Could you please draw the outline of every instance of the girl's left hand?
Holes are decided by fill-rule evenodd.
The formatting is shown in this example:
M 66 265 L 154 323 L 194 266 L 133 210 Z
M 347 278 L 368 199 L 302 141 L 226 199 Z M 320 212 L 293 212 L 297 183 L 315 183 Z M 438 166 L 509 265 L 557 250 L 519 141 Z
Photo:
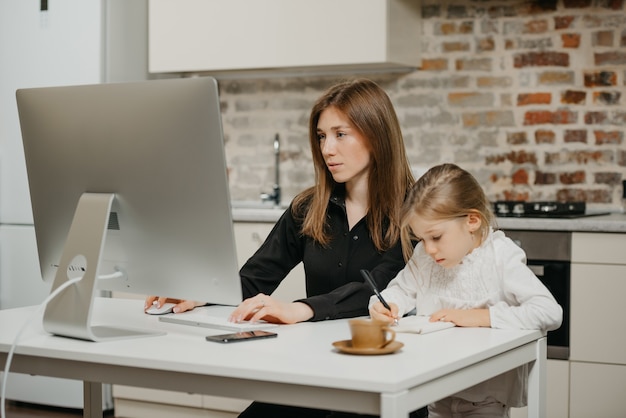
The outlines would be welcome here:
M 456 326 L 467 327 L 491 327 L 489 309 L 471 309 L 467 310 L 461 309 L 444 309 L 436 312 L 431 315 L 430 320 L 432 322 L 442 321 L 445 322 L 453 322 Z

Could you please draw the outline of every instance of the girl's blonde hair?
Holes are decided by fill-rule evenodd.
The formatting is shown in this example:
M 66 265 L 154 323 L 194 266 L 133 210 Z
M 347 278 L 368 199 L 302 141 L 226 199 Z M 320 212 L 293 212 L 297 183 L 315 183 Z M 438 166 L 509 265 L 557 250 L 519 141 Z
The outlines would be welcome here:
M 446 163 L 431 168 L 412 186 L 402 207 L 401 226 L 401 237 L 404 257 L 406 261 L 411 257 L 413 250 L 413 243 L 416 239 L 411 229 L 410 224 L 416 215 L 430 220 L 443 220 L 461 217 L 473 213 L 477 214 L 481 220 L 481 224 L 477 232 L 480 234 L 481 241 L 487 236 L 490 226 L 496 222 L 491 207 L 491 205 L 479 183 L 471 174 L 454 164 Z
M 366 222 L 373 242 L 379 251 L 384 251 L 395 245 L 400 238 L 400 214 L 402 203 L 408 189 L 414 180 L 406 155 L 402 132 L 393 105 L 384 90 L 373 81 L 365 79 L 359 79 L 335 85 L 329 89 L 317 100 L 312 109 L 309 124 L 309 138 L 315 171 L 315 185 L 296 196 L 293 203 L 294 215 L 303 218 L 302 233 L 313 238 L 316 242 L 323 246 L 330 244 L 330 234 L 326 227 L 326 214 L 331 193 L 337 185 L 327 167 L 321 150 L 317 130 L 317 126 L 322 112 L 331 107 L 341 112 L 365 139 L 371 154 L 371 162 L 368 179 L 369 209 Z

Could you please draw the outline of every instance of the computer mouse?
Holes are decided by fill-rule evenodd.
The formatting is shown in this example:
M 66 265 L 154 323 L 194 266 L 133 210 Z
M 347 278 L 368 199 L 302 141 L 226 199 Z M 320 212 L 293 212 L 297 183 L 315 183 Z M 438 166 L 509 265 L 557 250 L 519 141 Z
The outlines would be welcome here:
M 161 315 L 171 313 L 173 312 L 173 307 L 177 304 L 173 303 L 164 303 L 161 307 L 157 307 L 157 306 L 158 305 L 154 304 L 144 312 L 148 313 L 146 314 L 157 315 Z

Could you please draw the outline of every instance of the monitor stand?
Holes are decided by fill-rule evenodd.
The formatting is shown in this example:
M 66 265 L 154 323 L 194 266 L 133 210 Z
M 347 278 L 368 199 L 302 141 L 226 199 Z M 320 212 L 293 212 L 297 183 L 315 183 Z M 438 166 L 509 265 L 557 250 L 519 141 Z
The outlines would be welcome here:
M 98 269 L 103 251 L 110 211 L 115 195 L 98 193 L 84 193 L 79 200 L 52 287 L 51 293 L 71 279 L 70 273 L 74 276 L 82 271 L 82 279 L 66 288 L 47 304 L 43 318 L 43 326 L 46 331 L 56 335 L 97 342 L 127 338 L 161 335 L 165 332 L 147 332 L 143 330 L 91 325 L 92 308 L 97 288 L 96 284 Z

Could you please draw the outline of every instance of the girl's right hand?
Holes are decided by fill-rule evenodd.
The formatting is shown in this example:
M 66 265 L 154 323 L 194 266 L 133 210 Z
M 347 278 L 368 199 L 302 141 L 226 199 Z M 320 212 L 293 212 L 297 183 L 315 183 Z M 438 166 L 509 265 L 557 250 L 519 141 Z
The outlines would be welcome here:
M 386 322 L 391 323 L 397 322 L 399 309 L 397 305 L 393 303 L 389 304 L 391 310 L 386 309 L 381 302 L 378 301 L 373 304 L 369 310 L 372 319 Z

